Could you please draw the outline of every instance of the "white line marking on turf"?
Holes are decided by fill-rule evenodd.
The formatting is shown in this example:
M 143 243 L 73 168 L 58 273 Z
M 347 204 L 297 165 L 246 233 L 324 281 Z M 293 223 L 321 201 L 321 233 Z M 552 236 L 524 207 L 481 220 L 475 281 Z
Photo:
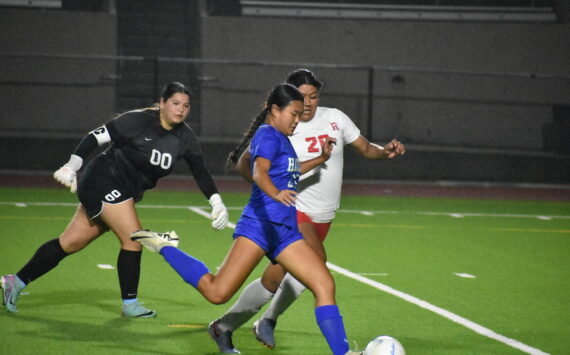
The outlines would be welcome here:
M 106 264 L 97 264 L 97 267 L 101 269 L 108 269 L 110 270 L 115 269 L 112 265 Z
M 496 340 L 514 348 L 518 349 L 529 354 L 536 355 L 550 355 L 541 350 L 531 347 L 516 340 L 506 337 L 495 332 L 474 322 L 441 308 L 413 296 L 397 290 L 378 282 L 369 279 L 328 262 L 327 266 L 332 270 L 343 275 L 400 298 L 427 310 L 431 311 L 452 321 L 468 328 L 480 334 Z
M 211 214 L 201 208 L 197 207 L 186 207 L 190 210 L 194 212 L 207 218 L 207 219 L 211 219 Z M 230 228 L 235 229 L 235 224 L 228 222 L 227 225 Z
M 533 355 L 549 355 L 549 354 L 502 335 L 460 316 L 415 297 L 342 268 L 327 261 L 327 266 L 332 270 L 342 274 L 346 276 L 403 299 L 420 307 L 431 311 L 466 327 L 478 333 L 506 344 L 512 347 Z M 462 216 L 483 217 L 529 218 L 536 218 L 548 220 L 553 219 L 570 219 L 570 216 L 548 216 L 503 214 L 461 213 Z M 210 219 L 210 214 L 201 208 L 208 208 L 206 207 L 194 207 L 170 205 L 138 205 L 139 208 L 155 208 L 159 209 L 163 208 L 174 209 L 188 209 L 198 214 Z M 0 201 L 0 205 L 29 206 L 77 206 L 77 203 L 35 202 L 26 203 L 18 202 L 10 202 Z M 391 211 L 380 210 L 367 212 L 386 214 L 402 214 L 409 213 L 422 215 L 449 215 L 452 213 L 446 212 L 419 212 Z M 364 211 L 350 210 L 338 210 L 338 212 L 351 213 L 361 213 Z M 235 229 L 235 224 L 228 222 L 228 227 Z M 231 207 L 227 209 L 242 209 L 240 208 Z
M 350 210 L 340 209 L 336 212 L 343 213 L 357 213 L 365 215 L 386 214 L 412 214 L 419 215 L 442 216 L 449 216 L 453 215 L 467 217 L 482 217 L 505 218 L 525 218 L 545 220 L 560 219 L 570 219 L 570 215 L 554 215 L 550 216 L 542 215 L 514 214 L 473 213 L 453 212 L 412 211 L 371 210 Z M 0 201 L 0 205 L 12 205 L 21 207 L 38 206 L 76 207 L 79 203 L 46 202 L 20 202 Z M 136 208 L 155 209 L 189 209 L 189 205 L 162 205 L 140 204 Z M 226 206 L 228 210 L 242 210 L 244 207 L 238 207 Z M 205 209 L 210 208 L 207 206 L 190 206 L 196 208 Z
M 464 278 L 476 278 L 476 276 L 471 274 L 465 273 L 454 273 L 454 275 Z

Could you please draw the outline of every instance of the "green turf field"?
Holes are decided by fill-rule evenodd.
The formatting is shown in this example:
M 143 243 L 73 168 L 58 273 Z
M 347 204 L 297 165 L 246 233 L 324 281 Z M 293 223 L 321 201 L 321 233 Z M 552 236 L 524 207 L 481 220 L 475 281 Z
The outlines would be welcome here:
M 570 354 L 570 206 L 566 203 L 451 199 L 359 197 L 345 196 L 326 243 L 329 261 L 337 284 L 337 297 L 350 341 L 361 349 L 375 336 L 389 334 L 400 340 L 409 354 Z M 232 302 L 219 306 L 209 304 L 190 286 L 184 283 L 159 256 L 144 252 L 139 296 L 146 306 L 158 311 L 158 318 L 126 320 L 120 317 L 120 297 L 116 272 L 100 265 L 116 266 L 118 243 L 114 235 L 107 233 L 78 254 L 67 257 L 57 268 L 26 288 L 18 303 L 19 313 L 0 312 L 0 354 L 216 354 L 217 348 L 206 333 L 207 324 L 225 311 Z M 75 196 L 62 189 L 0 189 L 0 274 L 14 273 L 28 260 L 40 244 L 59 235 L 74 211 Z M 139 205 L 139 215 L 145 227 L 161 231 L 175 229 L 181 237 L 180 248 L 203 260 L 212 271 L 222 261 L 231 243 L 232 228 L 219 232 L 211 230 L 208 219 L 184 207 L 201 206 L 209 212 L 207 201 L 195 192 L 150 191 Z M 276 334 L 277 349 L 265 349 L 254 340 L 251 330 L 252 321 L 234 334 L 234 344 L 245 354 L 328 354 L 328 348 L 314 320 L 311 294 L 307 291 L 280 320 Z M 223 194 L 226 205 L 230 208 L 230 221 L 236 222 L 247 198 L 246 194 Z M 265 264 L 264 260 L 252 277 L 258 277 Z

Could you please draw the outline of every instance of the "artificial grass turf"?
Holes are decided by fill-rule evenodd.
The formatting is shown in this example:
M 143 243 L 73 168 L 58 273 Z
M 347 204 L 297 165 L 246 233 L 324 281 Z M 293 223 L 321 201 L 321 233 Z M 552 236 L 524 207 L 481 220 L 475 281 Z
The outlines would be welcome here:
M 326 243 L 329 262 L 441 307 L 515 340 L 553 354 L 570 353 L 566 345 L 570 322 L 566 306 L 570 300 L 568 259 L 570 223 L 568 210 L 564 203 L 451 199 L 386 198 L 345 196 Z M 206 333 L 207 324 L 222 314 L 236 298 L 221 306 L 210 305 L 190 286 L 184 283 L 159 256 L 144 252 L 139 294 L 146 307 L 158 310 L 158 318 L 129 320 L 120 317 L 120 303 L 116 270 L 100 269 L 99 264 L 115 265 L 118 251 L 116 237 L 109 232 L 78 254 L 66 258 L 57 268 L 29 286 L 19 302 L 20 313 L 0 313 L 2 354 L 94 353 L 117 354 L 151 353 L 172 354 L 214 354 L 217 349 Z M 388 334 L 400 339 L 410 354 L 516 354 L 522 352 L 408 302 L 337 273 L 333 273 L 337 286 L 337 298 L 351 342 L 356 341 L 359 349 L 377 335 Z M 40 244 L 60 234 L 74 211 L 75 196 L 64 190 L 1 188 L 0 195 L 0 223 L 3 231 L 0 237 L 0 274 L 13 273 L 24 264 Z M 140 205 L 139 215 L 145 227 L 162 231 L 175 229 L 182 238 L 180 248 L 203 260 L 213 272 L 221 262 L 231 244 L 232 230 L 211 231 L 208 220 L 184 208 L 188 205 L 202 206 L 209 212 L 208 203 L 201 194 L 169 191 L 150 191 Z M 253 338 L 250 327 L 253 320 L 234 334 L 234 343 L 245 354 L 324 354 L 329 352 L 314 320 L 311 292 L 306 292 L 279 321 L 276 350 L 262 348 Z M 230 209 L 230 218 L 234 223 L 247 199 L 247 194 L 223 194 L 224 200 Z M 265 259 L 250 278 L 258 277 L 266 263 Z M 476 278 L 461 278 L 454 273 L 469 273 Z M 7 202 L 27 202 L 18 206 Z

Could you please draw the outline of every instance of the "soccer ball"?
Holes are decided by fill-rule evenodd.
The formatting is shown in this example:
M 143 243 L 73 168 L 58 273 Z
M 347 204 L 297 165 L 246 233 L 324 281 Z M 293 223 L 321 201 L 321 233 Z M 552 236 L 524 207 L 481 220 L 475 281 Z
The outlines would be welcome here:
M 362 355 L 405 355 L 405 351 L 402 345 L 395 339 L 389 336 L 379 336 L 368 343 Z

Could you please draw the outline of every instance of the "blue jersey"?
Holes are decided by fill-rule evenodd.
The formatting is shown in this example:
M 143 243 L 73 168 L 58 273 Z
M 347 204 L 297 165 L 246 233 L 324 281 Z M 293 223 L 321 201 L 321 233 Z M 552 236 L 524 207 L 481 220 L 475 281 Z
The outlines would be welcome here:
M 293 147 L 288 138 L 272 126 L 263 124 L 259 127 L 251 142 L 250 148 L 251 160 L 250 170 L 253 171 L 253 165 L 256 158 L 261 157 L 271 161 L 271 166 L 269 172 L 269 176 L 273 184 L 280 190 L 292 190 L 296 191 L 301 170 L 297 155 Z M 275 201 L 258 187 L 257 184 L 253 183 L 251 196 L 249 202 L 244 208 L 243 215 L 260 220 L 270 221 L 274 223 L 283 224 L 297 229 L 296 210 L 294 206 L 286 206 L 280 202 Z

